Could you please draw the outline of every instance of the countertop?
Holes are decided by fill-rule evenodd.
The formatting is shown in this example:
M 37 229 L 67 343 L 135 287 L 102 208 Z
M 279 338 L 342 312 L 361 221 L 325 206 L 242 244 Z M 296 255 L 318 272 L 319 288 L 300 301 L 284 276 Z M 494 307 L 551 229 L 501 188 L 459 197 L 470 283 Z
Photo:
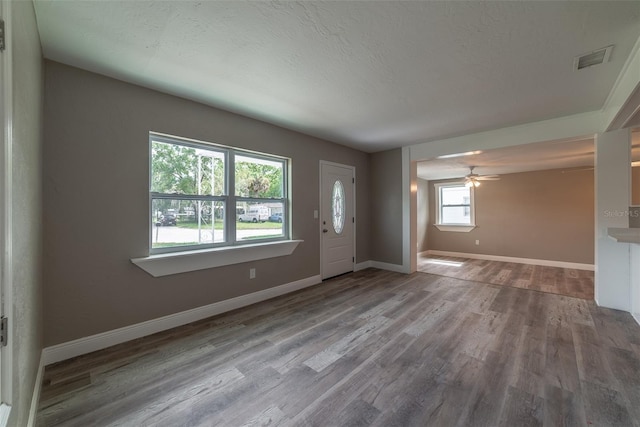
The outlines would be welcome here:
M 608 228 L 608 233 L 609 237 L 618 242 L 623 243 L 633 243 L 640 244 L 640 228 Z

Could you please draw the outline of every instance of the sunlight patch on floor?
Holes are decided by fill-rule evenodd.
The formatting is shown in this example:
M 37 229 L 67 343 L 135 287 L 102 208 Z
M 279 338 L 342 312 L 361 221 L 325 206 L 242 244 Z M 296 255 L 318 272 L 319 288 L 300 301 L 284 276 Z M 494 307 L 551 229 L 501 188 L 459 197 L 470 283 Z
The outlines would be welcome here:
M 465 263 L 461 262 L 443 260 L 431 259 L 429 259 L 422 262 L 429 264 L 431 264 L 444 265 L 454 267 L 460 267 Z

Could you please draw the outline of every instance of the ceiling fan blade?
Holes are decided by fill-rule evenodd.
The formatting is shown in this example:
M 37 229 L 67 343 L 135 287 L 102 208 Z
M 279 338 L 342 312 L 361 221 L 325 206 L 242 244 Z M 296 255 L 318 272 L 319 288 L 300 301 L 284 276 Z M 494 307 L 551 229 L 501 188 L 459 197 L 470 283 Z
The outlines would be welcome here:
M 480 180 L 484 180 L 488 181 L 495 180 L 500 180 L 500 177 L 498 176 L 480 176 L 475 179 Z

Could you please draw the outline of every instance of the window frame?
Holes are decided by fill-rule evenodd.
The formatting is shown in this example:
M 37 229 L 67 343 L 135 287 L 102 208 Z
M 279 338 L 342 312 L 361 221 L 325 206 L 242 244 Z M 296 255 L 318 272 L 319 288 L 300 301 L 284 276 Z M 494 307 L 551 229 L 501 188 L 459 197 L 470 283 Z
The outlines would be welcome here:
M 149 255 L 155 255 L 229 248 L 290 240 L 290 227 L 291 217 L 289 188 L 290 174 L 290 158 L 208 142 L 153 132 L 149 132 L 149 181 L 148 185 L 149 199 L 149 204 L 147 212 L 149 219 Z M 225 183 L 222 195 L 199 195 L 172 193 L 152 192 L 153 176 L 153 142 L 183 146 L 208 151 L 223 153 L 224 157 L 224 171 Z M 224 202 L 224 242 L 153 248 L 153 199 L 178 200 L 200 200 L 208 202 Z M 275 198 L 243 197 L 236 196 L 235 185 L 235 159 L 237 155 L 252 158 L 282 163 L 282 198 Z M 238 202 L 265 203 L 282 203 L 283 208 L 282 233 L 273 237 L 238 240 L 236 235 L 237 229 L 237 206 Z
M 472 230 L 476 227 L 475 216 L 475 187 L 467 187 L 463 181 L 456 181 L 454 182 L 438 183 L 434 184 L 435 194 L 435 219 L 434 226 L 441 231 L 468 232 Z M 464 187 L 469 189 L 470 199 L 468 204 L 446 205 L 442 205 L 442 188 L 458 188 L 460 187 Z M 468 207 L 469 209 L 470 223 L 446 223 L 442 222 L 442 207 Z

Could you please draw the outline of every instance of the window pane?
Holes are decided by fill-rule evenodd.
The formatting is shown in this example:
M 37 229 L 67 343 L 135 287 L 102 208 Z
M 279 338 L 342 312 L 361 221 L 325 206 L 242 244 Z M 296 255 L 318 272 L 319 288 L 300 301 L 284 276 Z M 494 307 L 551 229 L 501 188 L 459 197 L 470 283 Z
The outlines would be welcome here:
M 331 207 L 332 215 L 332 223 L 334 230 L 337 235 L 341 234 L 344 226 L 345 218 L 345 211 L 344 188 L 342 183 L 340 180 L 336 180 L 333 187 L 332 196 L 332 203 Z
M 152 177 L 151 192 L 186 194 L 209 195 L 225 195 L 224 153 L 217 151 L 196 148 L 179 145 L 152 141 Z
M 269 239 L 280 239 L 288 237 L 287 227 L 290 222 L 287 211 L 286 191 L 288 187 L 286 171 L 287 160 L 261 153 L 250 153 L 243 150 L 186 140 L 150 134 L 151 167 L 150 194 L 152 200 L 150 216 L 152 249 L 156 249 L 154 253 L 167 252 L 167 247 L 177 250 L 188 250 L 200 246 L 225 245 Z M 224 227 L 236 218 L 237 232 L 232 233 Z M 235 167 L 229 168 L 230 162 Z
M 280 202 L 259 203 L 257 202 L 238 202 L 236 210 L 237 214 L 236 231 L 236 241 L 243 241 L 267 238 L 282 237 L 284 234 L 283 230 L 285 218 L 284 203 Z
M 454 187 L 441 187 L 441 205 L 451 205 L 470 204 L 470 188 L 463 186 L 458 186 Z
M 268 160 L 259 158 L 240 155 L 235 155 L 235 195 L 241 197 L 264 198 L 283 198 L 283 191 L 284 162 Z
M 471 224 L 470 210 L 469 207 L 464 206 L 456 207 L 452 207 L 442 206 L 441 224 Z
M 168 199 L 152 199 L 152 248 L 157 248 L 181 246 L 201 245 L 225 242 L 224 213 L 224 202 L 215 201 L 182 200 Z

